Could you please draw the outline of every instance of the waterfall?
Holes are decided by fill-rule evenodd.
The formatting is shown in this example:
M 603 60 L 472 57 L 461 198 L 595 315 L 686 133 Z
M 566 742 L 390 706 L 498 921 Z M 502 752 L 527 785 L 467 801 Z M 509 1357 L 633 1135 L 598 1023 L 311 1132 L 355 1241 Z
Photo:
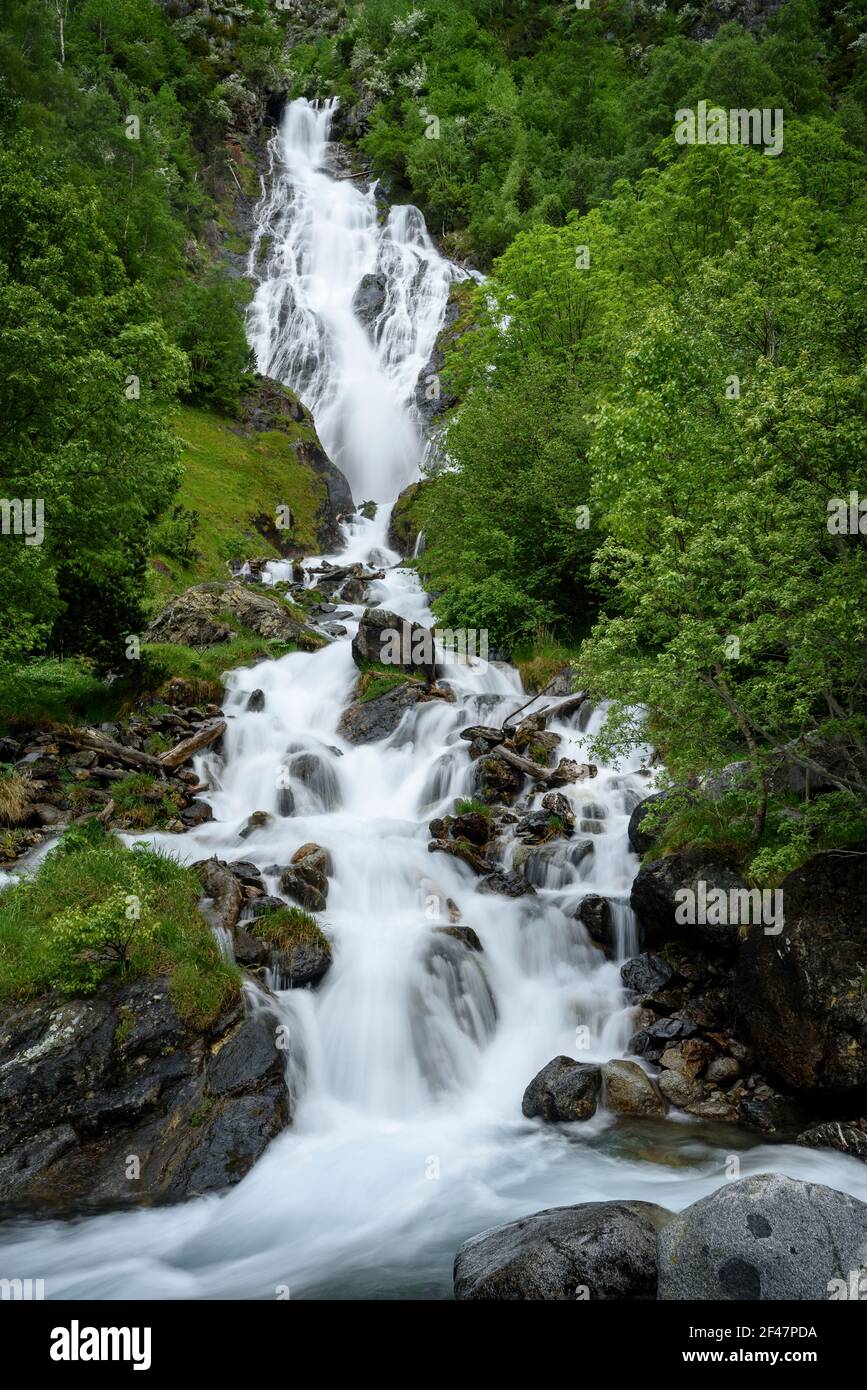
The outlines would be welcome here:
M 638 865 L 626 839 L 629 812 L 647 788 L 636 763 L 563 788 L 582 829 L 533 853 L 534 895 L 516 899 L 478 894 L 473 871 L 448 855 L 428 852 L 428 822 L 473 792 L 473 766 L 459 731 L 469 723 L 499 723 L 527 702 L 516 671 L 504 665 L 448 667 L 455 703 L 436 700 L 410 709 L 399 728 L 384 741 L 356 747 L 335 733 L 357 677 L 349 645 L 363 608 L 349 604 L 348 635 L 311 654 L 297 653 L 233 672 L 226 693 L 227 730 L 221 759 L 200 755 L 195 767 L 209 782 L 214 820 L 183 835 L 152 835 L 150 841 L 190 862 L 212 855 L 279 867 L 308 840 L 326 847 L 334 865 L 322 925 L 333 943 L 333 966 L 316 989 L 279 991 L 270 1003 L 287 1025 L 295 1119 L 242 1182 L 223 1196 L 163 1209 L 22 1227 L 3 1238 L 4 1270 L 37 1269 L 57 1298 L 271 1298 L 288 1284 L 292 1297 L 449 1297 L 453 1254 L 463 1239 L 493 1224 L 556 1205 L 614 1198 L 650 1200 L 679 1209 L 722 1184 L 732 1138 L 682 1120 L 616 1123 L 603 1107 L 585 1124 L 548 1128 L 521 1118 L 521 1093 L 537 1071 L 558 1053 L 599 1061 L 624 1054 L 634 1023 L 615 962 L 606 959 L 574 916 L 582 897 L 597 893 L 613 903 L 621 956 L 637 949 L 628 891 Z M 387 545 L 388 512 L 396 493 L 416 476 L 423 446 L 411 402 L 418 374 L 430 357 L 452 279 L 465 273 L 441 258 L 415 208 L 380 209 L 374 192 L 328 174 L 330 106 L 292 102 L 275 141 L 250 264 L 261 275 L 250 312 L 250 336 L 260 368 L 296 388 L 313 412 L 323 444 L 351 482 L 357 500 L 378 500 L 376 518 L 348 523 L 343 559 L 386 559 L 385 578 L 374 583 L 370 601 L 415 621 L 432 622 L 416 576 Z M 772 1168 L 820 1182 L 851 1161 L 794 1147 L 758 1148 L 741 1153 L 742 1173 Z M 583 762 L 599 710 L 584 729 L 574 717 L 548 724 L 561 737 L 560 754 Z M 481 954 L 447 933 L 455 917 L 480 938 Z M 377 295 L 365 323 L 354 310 L 369 276 Z M 273 817 L 243 840 L 239 834 L 255 810 Z M 264 709 L 246 708 L 254 688 L 264 693 Z

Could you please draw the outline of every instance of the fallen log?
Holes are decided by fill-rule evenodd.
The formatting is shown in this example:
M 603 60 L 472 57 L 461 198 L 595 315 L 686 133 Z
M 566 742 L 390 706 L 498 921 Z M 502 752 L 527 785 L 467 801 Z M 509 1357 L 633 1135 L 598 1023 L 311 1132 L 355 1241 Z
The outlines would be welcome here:
M 544 784 L 554 787 L 597 775 L 597 767 L 592 764 L 578 764 L 570 759 L 562 759 L 556 767 L 551 769 L 545 768 L 522 756 L 504 745 L 500 745 L 494 750 L 494 754 L 518 770 Z
M 129 748 L 104 735 L 89 730 L 71 729 L 60 732 L 56 736 L 58 742 L 76 748 L 92 750 L 114 761 L 135 767 L 150 769 L 163 773 L 165 765 L 155 756 L 140 750 Z
M 191 736 L 183 740 L 172 749 L 165 752 L 159 756 L 159 763 L 164 768 L 173 769 L 178 767 L 202 748 L 207 746 L 216 740 L 226 730 L 226 722 L 223 718 L 208 725 L 204 726 Z
M 551 781 L 552 772 L 529 759 L 524 757 L 504 745 L 498 745 L 495 750 L 495 755 L 518 770 L 540 782 L 547 784 Z

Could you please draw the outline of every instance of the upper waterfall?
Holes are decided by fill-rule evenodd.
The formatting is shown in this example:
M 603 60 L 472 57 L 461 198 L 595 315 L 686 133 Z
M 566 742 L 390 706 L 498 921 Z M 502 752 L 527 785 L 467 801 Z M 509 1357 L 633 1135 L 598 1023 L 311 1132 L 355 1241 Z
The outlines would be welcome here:
M 290 385 L 312 411 L 323 446 L 347 478 L 357 499 L 389 501 L 417 475 L 422 441 L 410 398 L 434 346 L 453 278 L 467 275 L 440 255 L 427 232 L 421 212 L 411 206 L 392 207 L 384 218 L 374 184 L 364 190 L 352 179 L 335 180 L 326 167 L 335 100 L 315 105 L 303 99 L 288 104 L 280 129 L 270 144 L 271 170 L 250 255 L 250 273 L 265 264 L 249 313 L 248 331 L 259 371 Z M 364 279 L 373 276 L 377 296 L 366 324 L 355 314 L 354 302 Z

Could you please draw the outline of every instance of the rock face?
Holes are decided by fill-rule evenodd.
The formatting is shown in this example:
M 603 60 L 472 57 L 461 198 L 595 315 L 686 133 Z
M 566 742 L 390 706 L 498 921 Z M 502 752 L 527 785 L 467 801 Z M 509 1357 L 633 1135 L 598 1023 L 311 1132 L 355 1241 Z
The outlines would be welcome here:
M 385 305 L 386 299 L 386 280 L 382 274 L 372 273 L 363 276 L 356 289 L 352 303 L 352 311 L 364 326 L 371 338 L 375 338 L 376 322 Z
M 282 1056 L 276 1045 L 276 1019 L 244 1017 L 241 1004 L 234 1005 L 205 1034 L 194 1032 L 178 1018 L 165 978 L 145 979 L 80 1000 L 51 995 L 8 1012 L 0 1025 L 0 1192 L 16 1208 L 62 1209 L 68 1206 L 122 1205 L 181 1200 L 238 1183 L 290 1119 Z M 137 1175 L 130 1155 L 140 1164 Z
M 833 1121 L 820 1124 L 798 1135 L 796 1142 L 807 1147 L 820 1148 L 830 1148 L 857 1158 L 867 1162 L 867 1119 L 861 1119 L 850 1123 Z
M 788 876 L 781 885 L 785 922 L 780 935 L 766 936 L 760 928 L 751 930 L 738 956 L 737 997 L 743 1023 L 762 1061 L 784 1082 L 798 1091 L 848 1091 L 867 1084 L 867 995 L 861 986 L 867 961 L 867 852 L 863 847 L 859 853 L 819 855 Z
M 388 538 L 391 545 L 405 558 L 413 554 L 418 533 L 418 527 L 412 516 L 412 510 L 425 486 L 424 481 L 411 484 L 400 493 L 393 507 L 389 521 Z
M 645 943 L 654 948 L 670 940 L 694 938 L 716 947 L 735 947 L 739 938 L 739 925 L 734 914 L 727 905 L 721 922 L 710 921 L 690 923 L 677 920 L 676 913 L 684 914 L 676 895 L 680 890 L 690 890 L 697 905 L 718 889 L 725 893 L 727 904 L 732 903 L 731 892 L 749 892 L 737 866 L 724 855 L 715 851 L 699 848 L 680 851 L 642 865 L 633 883 L 630 901 L 643 929 Z M 713 917 L 709 909 L 706 916 Z
M 651 1300 L 657 1296 L 657 1228 L 671 1218 L 669 1212 L 653 1204 L 641 1202 L 605 1202 L 550 1209 L 484 1232 L 467 1241 L 458 1251 L 454 1268 L 455 1297 L 459 1300 L 547 1301 L 604 1300 Z
M 725 1185 L 677 1215 L 659 1232 L 659 1299 L 664 1300 L 828 1300 L 835 1280 L 849 1281 L 850 1273 L 867 1266 L 867 1205 L 850 1196 L 821 1185 L 794 1180 L 778 1174 L 762 1174 Z
M 256 587 L 233 580 L 225 583 L 207 583 L 194 586 L 171 599 L 147 630 L 146 639 L 152 642 L 179 644 L 199 648 L 230 640 L 234 635 L 232 628 L 219 617 L 227 610 L 245 627 L 266 639 L 297 643 L 302 649 L 310 651 L 323 645 L 324 639 L 296 618 L 280 600 Z
M 535 1076 L 526 1089 L 522 1101 L 522 1113 L 527 1118 L 540 1118 L 550 1123 L 590 1119 L 595 1112 L 602 1081 L 601 1069 L 596 1065 L 580 1063 L 566 1056 L 559 1056 L 551 1061 Z
M 638 855 L 643 855 L 652 849 L 658 834 L 659 830 L 650 831 L 642 828 L 647 812 L 654 806 L 663 804 L 667 798 L 667 792 L 661 792 L 650 795 L 643 800 L 632 811 L 628 825 L 628 836 L 631 847 Z M 660 820 L 660 831 L 663 824 Z

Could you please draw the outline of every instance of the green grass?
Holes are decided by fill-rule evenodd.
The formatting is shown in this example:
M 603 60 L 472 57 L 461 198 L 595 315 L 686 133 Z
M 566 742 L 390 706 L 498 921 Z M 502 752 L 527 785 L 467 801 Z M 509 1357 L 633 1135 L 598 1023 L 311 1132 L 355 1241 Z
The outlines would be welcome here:
M 199 524 L 194 543 L 198 556 L 188 566 L 165 554 L 153 557 L 169 571 L 153 570 L 152 587 L 157 606 L 175 593 L 202 581 L 227 579 L 227 559 L 278 555 L 277 549 L 261 535 L 254 522 L 260 517 L 273 524 L 278 505 L 289 506 L 293 520 L 291 540 L 306 551 L 316 551 L 316 517 L 325 499 L 325 485 L 310 468 L 298 460 L 293 444 L 316 444 L 316 433 L 309 424 L 288 422 L 286 430 L 254 432 L 247 438 L 237 433 L 238 423 L 201 409 L 181 407 L 175 417 L 175 428 L 184 445 L 182 460 L 184 472 L 176 503 L 198 514 Z
M 525 691 L 541 692 L 560 670 L 577 659 L 578 648 L 559 640 L 548 631 L 541 631 L 532 642 L 518 645 L 512 653 L 512 661 L 519 671 Z
M 123 818 L 132 828 L 145 829 L 164 824 L 176 817 L 181 805 L 181 797 L 166 787 L 164 783 L 146 773 L 133 773 L 115 783 L 112 794 L 117 815 Z
M 458 799 L 455 804 L 456 806 L 456 814 L 460 816 L 468 814 L 479 814 L 483 816 L 487 819 L 491 816 L 492 808 L 474 799 Z
M 363 669 L 358 684 L 359 700 L 363 703 L 377 699 L 410 680 L 418 684 L 425 683 L 423 677 L 392 666 L 381 666 L 370 664 Z
M 0 733 L 13 732 L 16 727 L 47 727 L 61 723 L 97 723 L 114 718 L 124 696 L 94 676 L 82 661 L 46 658 L 21 666 L 0 666 Z
M 206 1029 L 239 991 L 241 973 L 222 959 L 212 932 L 196 908 L 201 889 L 195 874 L 169 857 L 139 846 L 130 851 L 96 822 L 69 831 L 41 864 L 37 873 L 0 893 L 0 1003 L 36 996 L 54 987 L 71 994 L 89 993 L 107 981 L 168 974 L 171 993 L 180 1016 L 192 1026 Z
M 295 945 L 303 944 L 318 945 L 330 956 L 331 952 L 330 943 L 314 918 L 308 913 L 297 907 L 285 907 L 266 914 L 256 919 L 253 928 L 256 936 L 283 949 L 288 949 Z

